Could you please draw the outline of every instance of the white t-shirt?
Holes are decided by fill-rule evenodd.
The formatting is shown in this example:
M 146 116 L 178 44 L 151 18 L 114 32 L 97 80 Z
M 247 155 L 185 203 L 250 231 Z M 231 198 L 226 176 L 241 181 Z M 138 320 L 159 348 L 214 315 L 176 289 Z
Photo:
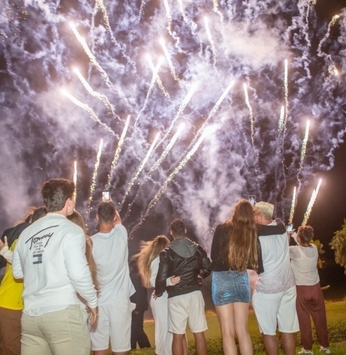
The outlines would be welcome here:
M 316 285 L 320 281 L 317 268 L 318 254 L 317 248 L 314 244 L 310 244 L 312 245 L 308 247 L 296 246 L 290 246 L 289 249 L 290 256 L 292 269 L 295 277 L 296 285 L 300 285 L 311 286 Z
M 255 290 L 262 293 L 271 294 L 283 292 L 294 286 L 295 284 L 294 276 L 291 268 L 289 254 L 289 245 L 287 233 L 283 233 L 285 234 L 277 235 L 260 236 L 259 239 L 261 244 L 264 272 L 260 274 L 255 285 Z M 272 221 L 269 225 L 276 225 L 276 221 Z
M 109 233 L 98 233 L 92 236 L 91 238 L 93 245 L 92 253 L 97 267 L 97 277 L 99 284 L 98 304 L 101 305 L 109 304 L 124 300 L 129 300 L 130 296 L 134 294 L 135 290 L 130 278 L 128 260 L 128 237 L 127 232 L 124 226 L 118 223 Z

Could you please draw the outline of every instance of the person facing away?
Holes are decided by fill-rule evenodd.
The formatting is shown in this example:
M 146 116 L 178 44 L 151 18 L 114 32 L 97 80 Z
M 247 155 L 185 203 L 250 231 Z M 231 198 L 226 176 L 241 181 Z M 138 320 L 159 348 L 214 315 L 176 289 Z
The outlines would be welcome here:
M 318 251 L 316 245 L 310 243 L 314 236 L 314 232 L 312 226 L 299 226 L 297 234 L 297 239 L 298 245 L 289 247 L 292 269 L 295 277 L 297 294 L 296 305 L 302 343 L 303 347 L 299 353 L 313 355 L 312 348 L 313 342 L 310 315 L 315 325 L 316 332 L 321 346 L 320 351 L 330 355 L 326 314 L 324 299 L 317 268 L 318 260 Z
M 262 201 L 255 204 L 254 209 L 255 221 L 258 225 L 258 235 L 261 246 L 264 272 L 260 274 L 256 283 L 252 301 L 254 309 L 262 337 L 266 353 L 269 355 L 279 355 L 279 343 L 276 335 L 277 327 L 281 335 L 281 339 L 283 350 L 286 355 L 295 355 L 295 340 L 294 333 L 299 331 L 298 321 L 295 304 L 296 298 L 296 292 L 294 276 L 291 268 L 289 256 L 289 242 L 285 227 L 280 220 L 274 221 L 272 218 L 274 210 L 274 205 Z
M 107 355 L 110 340 L 113 354 L 126 354 L 131 348 L 131 318 L 132 308 L 130 300 L 130 296 L 134 294 L 135 290 L 130 278 L 128 260 L 128 235 L 126 229 L 121 223 L 121 219 L 112 201 L 108 200 L 100 203 L 98 207 L 97 216 L 99 223 L 99 232 L 91 236 L 92 246 L 92 252 L 97 269 L 97 278 L 99 285 L 98 301 L 99 309 L 99 315 L 96 326 L 92 328 L 90 333 L 92 344 L 92 349 L 95 355 Z
M 137 259 L 138 268 L 143 285 L 148 288 L 155 288 L 155 282 L 159 267 L 159 256 L 161 251 L 167 247 L 170 242 L 168 238 L 164 235 L 159 235 L 150 241 L 142 242 L 140 252 L 136 255 Z M 166 290 L 160 297 L 155 297 L 155 290 L 150 299 L 150 304 L 155 324 L 155 354 L 160 355 L 172 355 L 172 342 L 173 336 L 168 330 L 169 325 L 168 304 L 168 295 Z M 166 280 L 166 285 L 173 285 L 179 282 L 181 278 L 172 276 Z M 187 354 L 187 344 L 184 340 L 184 354 Z
M 148 310 L 147 288 L 142 284 L 137 264 L 137 257 L 132 257 L 129 264 L 130 270 L 130 277 L 136 291 L 131 297 L 130 299 L 133 304 L 135 304 L 135 308 L 132 312 L 131 335 L 131 350 L 135 350 L 137 345 L 141 348 L 150 348 L 151 346 L 148 338 L 144 330 L 144 312 Z
M 207 355 L 206 343 L 204 332 L 207 328 L 205 313 L 205 305 L 202 293 L 200 289 L 201 285 L 201 279 L 209 276 L 210 272 L 208 269 L 210 261 L 203 247 L 187 238 L 185 225 L 183 221 L 179 219 L 175 219 L 171 224 L 170 232 L 174 240 L 160 254 L 160 263 L 155 285 L 155 295 L 160 298 L 166 289 L 166 281 L 168 277 L 175 276 L 180 277 L 180 282 L 174 285 L 167 287 L 168 297 L 169 327 L 169 331 L 173 333 L 172 351 L 173 355 L 182 355 L 184 352 L 184 345 L 186 328 L 187 322 L 195 338 L 196 350 L 198 355 Z
M 211 261 L 210 270 L 212 270 L 212 298 L 221 328 L 223 349 L 225 355 L 230 355 L 237 354 L 237 347 L 235 341 L 235 335 L 237 336 L 239 344 L 240 352 L 243 355 L 253 354 L 252 342 L 248 330 L 248 312 L 251 295 L 247 268 L 257 270 L 258 264 L 258 255 L 257 230 L 254 218 L 253 208 L 250 202 L 242 198 L 236 203 L 232 217 L 227 221 L 217 226 L 214 235 L 211 248 Z
M 97 297 L 85 256 L 85 239 L 83 230 L 65 217 L 73 212 L 75 205 L 74 196 L 75 186 L 73 181 L 58 178 L 49 180 L 42 185 L 41 192 L 48 213 L 23 231 L 20 236 L 13 254 L 12 269 L 14 277 L 18 279 L 24 278 L 24 288 L 23 295 L 24 307 L 21 322 L 22 327 L 21 350 L 21 355 L 77 354 L 90 355 L 90 339 L 87 321 L 88 316 L 86 310 L 79 306 L 78 293 L 86 300 L 91 312 L 89 322 L 93 323 L 96 319 L 97 311 Z
M 17 228 L 13 226 L 13 229 L 6 229 L 14 237 L 10 248 L 8 244 L 8 239 L 6 235 L 4 237 L 4 243 L 0 242 L 0 254 L 4 256 L 7 262 L 5 274 L 0 286 L 0 354 L 5 355 L 20 355 L 21 320 L 23 305 L 22 295 L 23 289 L 23 280 L 14 280 L 12 272 L 12 260 L 13 254 L 19 235 L 16 237 L 12 230 Z M 30 219 L 30 223 L 34 223 L 38 219 L 44 216 L 47 212 L 46 207 L 39 207 L 34 209 Z

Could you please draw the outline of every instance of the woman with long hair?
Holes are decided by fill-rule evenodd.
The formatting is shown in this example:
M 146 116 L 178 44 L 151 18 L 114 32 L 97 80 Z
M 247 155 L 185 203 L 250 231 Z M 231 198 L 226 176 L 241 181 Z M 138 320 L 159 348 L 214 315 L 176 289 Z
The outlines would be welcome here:
M 159 235 L 151 241 L 143 242 L 139 254 L 136 255 L 138 268 L 144 287 L 151 288 L 155 287 L 155 282 L 159 266 L 159 254 L 169 243 L 169 239 L 163 235 Z M 168 295 L 166 290 L 163 295 L 157 298 L 153 297 L 150 298 L 150 304 L 155 323 L 155 353 L 158 355 L 172 355 L 172 342 L 173 336 L 168 330 Z M 167 285 L 173 285 L 179 282 L 180 278 L 174 276 L 167 280 Z
M 238 339 L 240 351 L 241 355 L 253 355 L 253 349 L 252 344 L 248 329 L 248 312 L 251 295 L 248 275 L 247 270 L 249 268 L 256 270 L 258 266 L 258 253 L 257 230 L 254 218 L 253 208 L 251 204 L 248 200 L 240 199 L 236 205 L 232 216 L 229 220 L 217 226 L 214 235 L 211 248 L 212 292 L 212 298 L 221 328 L 224 355 L 237 355 L 237 350 L 235 339 L 235 334 Z

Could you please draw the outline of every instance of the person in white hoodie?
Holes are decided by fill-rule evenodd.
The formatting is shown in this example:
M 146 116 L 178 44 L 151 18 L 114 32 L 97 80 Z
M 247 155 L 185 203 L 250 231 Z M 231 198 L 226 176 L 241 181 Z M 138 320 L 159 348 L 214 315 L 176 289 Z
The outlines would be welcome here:
M 24 288 L 23 295 L 24 307 L 21 322 L 22 329 L 21 342 L 21 355 L 47 355 L 51 354 L 60 355 L 73 354 L 90 355 L 90 339 L 87 321 L 88 316 L 86 310 L 80 307 L 77 292 L 86 300 L 90 313 L 90 323 L 94 323 L 97 316 L 97 294 L 93 284 L 90 272 L 85 255 L 85 239 L 83 230 L 78 226 L 65 218 L 74 211 L 75 203 L 74 198 L 75 186 L 73 181 L 65 179 L 52 179 L 47 181 L 42 185 L 41 192 L 48 214 L 25 229 L 21 234 L 14 252 L 12 262 L 12 268 L 13 276 L 17 279 L 24 278 Z

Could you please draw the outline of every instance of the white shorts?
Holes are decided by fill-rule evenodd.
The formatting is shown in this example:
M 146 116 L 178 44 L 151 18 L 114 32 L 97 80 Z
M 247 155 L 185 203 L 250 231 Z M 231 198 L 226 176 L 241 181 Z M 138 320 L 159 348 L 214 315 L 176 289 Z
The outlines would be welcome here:
M 112 352 L 125 352 L 131 349 L 131 312 L 132 312 L 130 300 L 126 300 L 124 301 L 119 301 L 116 303 L 104 305 L 100 305 L 98 308 L 98 316 L 97 323 L 91 326 L 90 333 L 92 348 L 93 351 L 99 351 L 109 349 L 109 340 L 111 343 Z
M 169 320 L 169 331 L 175 334 L 185 334 L 187 323 L 192 333 L 198 333 L 203 332 L 208 329 L 205 314 L 205 305 L 202 292 L 198 290 L 193 292 L 169 298 L 168 300 Z
M 277 327 L 281 333 L 293 333 L 299 331 L 299 327 L 296 309 L 296 287 L 294 286 L 283 292 L 272 294 L 266 294 L 255 291 L 252 301 L 260 331 L 262 333 L 266 335 L 276 335 Z

